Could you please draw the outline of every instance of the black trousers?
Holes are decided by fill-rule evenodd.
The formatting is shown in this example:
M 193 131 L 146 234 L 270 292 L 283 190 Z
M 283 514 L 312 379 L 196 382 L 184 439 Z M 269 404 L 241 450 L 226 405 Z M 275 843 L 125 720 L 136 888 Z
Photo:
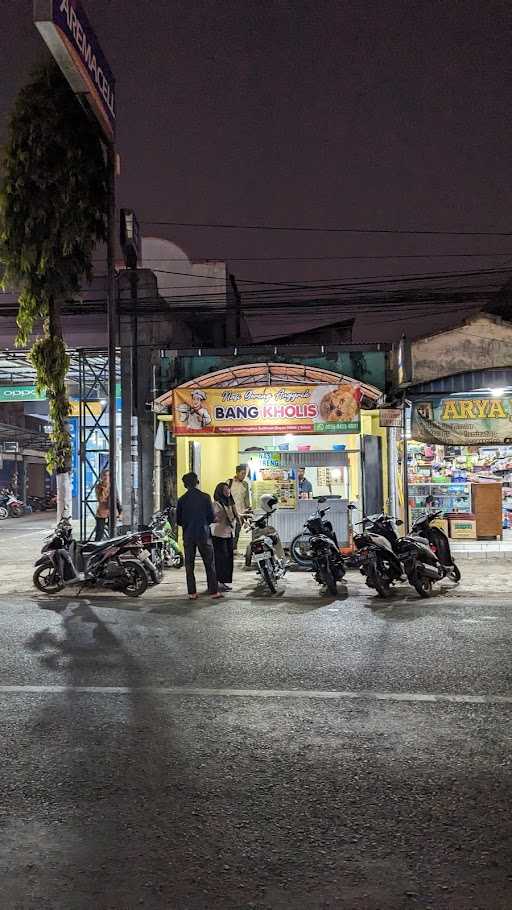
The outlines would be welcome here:
M 231 584 L 233 575 L 233 537 L 228 538 L 224 538 L 213 536 L 213 544 L 215 556 L 215 566 L 218 581 L 223 584 Z
M 203 562 L 205 568 L 209 593 L 214 594 L 218 592 L 218 585 L 215 567 L 213 545 L 211 539 L 204 538 L 199 540 L 193 539 L 184 539 L 184 552 L 187 586 L 188 594 L 196 594 L 195 564 L 196 552 L 198 550 Z
M 95 541 L 99 541 L 103 540 L 106 526 L 108 519 L 96 516 Z

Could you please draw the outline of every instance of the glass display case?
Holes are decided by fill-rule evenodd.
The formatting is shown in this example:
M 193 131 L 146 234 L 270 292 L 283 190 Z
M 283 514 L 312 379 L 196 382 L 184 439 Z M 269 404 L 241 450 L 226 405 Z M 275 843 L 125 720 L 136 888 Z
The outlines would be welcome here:
M 427 510 L 436 509 L 441 510 L 445 513 L 463 512 L 471 512 L 472 501 L 471 496 L 471 484 L 467 482 L 439 483 L 425 482 L 427 483 L 409 483 L 409 503 L 412 523 Z

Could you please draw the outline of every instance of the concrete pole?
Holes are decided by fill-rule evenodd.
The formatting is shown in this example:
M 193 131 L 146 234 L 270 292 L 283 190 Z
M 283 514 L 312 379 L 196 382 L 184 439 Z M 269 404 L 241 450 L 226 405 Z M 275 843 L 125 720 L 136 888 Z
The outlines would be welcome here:
M 110 481 L 109 512 L 109 537 L 115 536 L 117 520 L 116 455 L 116 350 L 117 338 L 117 309 L 115 271 L 115 188 L 116 160 L 114 146 L 110 145 L 106 147 L 107 163 L 108 197 L 107 252 L 107 298 L 108 320 L 108 356 L 109 414 L 109 459 Z

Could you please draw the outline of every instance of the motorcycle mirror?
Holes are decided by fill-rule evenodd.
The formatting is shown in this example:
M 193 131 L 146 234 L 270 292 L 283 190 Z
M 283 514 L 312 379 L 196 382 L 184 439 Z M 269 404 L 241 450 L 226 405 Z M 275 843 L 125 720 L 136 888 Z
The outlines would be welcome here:
M 348 510 L 353 510 L 357 509 L 357 508 L 356 504 L 352 503 L 349 503 L 347 507 Z
M 400 519 L 396 519 L 396 524 L 398 527 L 403 526 L 404 522 Z
M 318 497 L 317 500 L 318 503 L 325 503 L 326 501 L 326 497 Z

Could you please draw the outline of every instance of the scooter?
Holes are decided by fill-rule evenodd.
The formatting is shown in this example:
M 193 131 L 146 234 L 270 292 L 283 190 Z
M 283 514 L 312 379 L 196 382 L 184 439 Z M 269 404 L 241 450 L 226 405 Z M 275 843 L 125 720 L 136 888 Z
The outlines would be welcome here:
M 40 558 L 36 561 L 33 581 L 36 588 L 43 593 L 50 595 L 57 593 L 68 586 L 91 587 L 101 587 L 122 592 L 128 596 L 141 596 L 148 587 L 148 578 L 146 570 L 139 557 L 142 551 L 142 541 L 138 535 L 130 534 L 98 542 L 79 543 L 73 539 L 71 524 L 68 519 L 62 519 L 48 537 L 42 549 Z
M 403 524 L 401 520 L 383 514 L 363 519 L 363 533 L 356 536 L 356 545 L 363 551 L 364 559 L 361 571 L 366 577 L 368 586 L 375 588 L 380 597 L 388 597 L 391 587 L 396 581 L 403 580 L 404 571 L 409 582 L 423 599 L 431 595 L 433 583 L 442 579 L 447 573 L 426 539 L 413 533 L 401 538 L 396 534 L 395 527 Z
M 20 517 L 24 512 L 24 504 L 19 500 L 9 491 L 3 491 L 0 497 L 0 506 L 4 512 L 6 511 L 8 515 L 1 514 L 0 519 L 10 516 L 11 517 Z
M 332 594 L 337 594 L 337 581 L 341 581 L 345 575 L 345 567 L 336 536 L 331 524 L 323 518 L 329 510 L 329 506 L 319 509 L 307 520 L 304 526 L 309 536 L 309 549 L 311 556 L 311 564 L 315 579 L 318 583 L 322 585 Z
M 356 523 L 355 527 L 362 526 L 362 530 L 354 535 L 354 542 L 361 560 L 360 572 L 366 579 L 366 584 L 375 590 L 380 597 L 385 598 L 389 596 L 393 584 L 404 579 L 402 565 L 397 551 L 399 539 L 393 525 L 393 519 L 386 515 L 381 514 L 374 516 L 367 516 L 360 522 Z M 396 524 L 401 525 L 401 521 L 397 519 Z
M 459 582 L 461 578 L 461 573 L 453 558 L 450 547 L 449 538 L 442 529 L 432 524 L 434 520 L 442 517 L 443 511 L 428 512 L 414 523 L 412 530 L 412 534 L 426 539 L 445 571 L 445 575 L 455 582 Z
M 278 533 L 275 529 L 269 527 L 268 522 L 269 517 L 276 511 L 277 499 L 269 494 L 265 494 L 262 498 L 263 514 L 251 518 L 244 516 L 252 533 L 252 539 L 249 545 L 250 551 L 250 561 L 255 560 L 257 570 L 261 577 L 264 584 L 271 594 L 275 594 L 277 590 L 277 581 L 285 575 L 287 568 L 285 558 L 277 555 L 276 548 L 282 549 Z

